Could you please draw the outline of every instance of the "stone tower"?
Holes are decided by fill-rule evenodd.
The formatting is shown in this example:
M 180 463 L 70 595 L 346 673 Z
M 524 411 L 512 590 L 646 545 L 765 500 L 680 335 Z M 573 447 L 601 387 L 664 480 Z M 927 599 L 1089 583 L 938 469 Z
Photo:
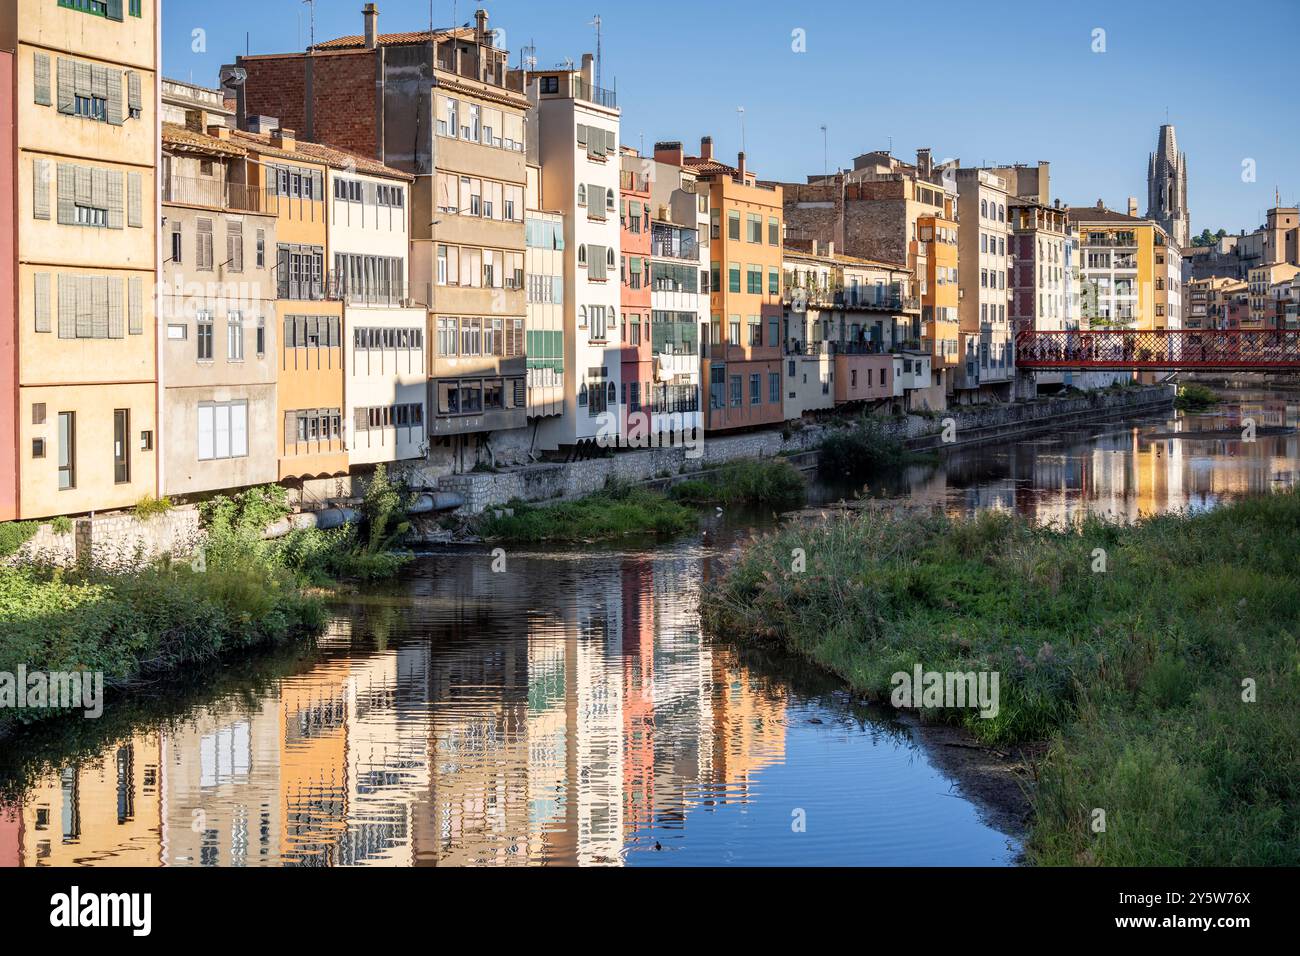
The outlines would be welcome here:
M 1157 150 L 1149 156 L 1147 218 L 1159 223 L 1180 248 L 1186 248 L 1190 241 L 1190 218 L 1187 202 L 1187 177 L 1186 156 L 1178 151 L 1175 128 L 1167 124 L 1160 128 Z

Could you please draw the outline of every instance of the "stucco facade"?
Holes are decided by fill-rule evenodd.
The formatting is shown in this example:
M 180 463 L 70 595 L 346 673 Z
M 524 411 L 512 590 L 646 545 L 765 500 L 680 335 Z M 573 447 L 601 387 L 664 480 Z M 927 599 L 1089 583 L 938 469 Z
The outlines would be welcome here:
M 157 452 L 157 341 L 152 292 L 157 270 L 155 160 L 158 148 L 156 101 L 157 9 L 146 3 L 140 17 L 105 7 L 106 16 L 34 0 L 18 0 L 0 13 L 0 49 L 13 53 L 14 95 L 3 100 L 17 135 L 7 151 L 7 188 L 17 199 L 13 214 L 13 248 L 7 251 L 17 292 L 11 321 L 17 383 L 13 494 L 0 495 L 0 509 L 15 517 L 34 518 L 126 507 L 160 491 Z

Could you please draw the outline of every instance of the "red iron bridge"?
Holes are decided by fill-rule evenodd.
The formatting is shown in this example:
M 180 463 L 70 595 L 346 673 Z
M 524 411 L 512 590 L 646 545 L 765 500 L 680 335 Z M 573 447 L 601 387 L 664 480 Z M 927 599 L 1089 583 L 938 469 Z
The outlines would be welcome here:
M 1177 370 L 1208 369 L 1240 370 L 1300 369 L 1300 330 L 1182 330 L 1156 331 L 1024 331 L 1016 338 L 1016 364 L 1020 369 Z

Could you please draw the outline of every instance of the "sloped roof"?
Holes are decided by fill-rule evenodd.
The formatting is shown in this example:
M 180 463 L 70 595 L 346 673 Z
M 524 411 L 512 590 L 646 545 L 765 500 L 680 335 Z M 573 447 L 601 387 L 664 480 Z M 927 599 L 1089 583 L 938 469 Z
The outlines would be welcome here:
M 1092 206 L 1085 207 L 1070 207 L 1067 214 L 1072 222 L 1109 222 L 1138 224 L 1149 223 L 1150 220 L 1132 216 L 1102 207 Z
M 224 140 L 192 130 L 178 124 L 163 122 L 162 127 L 162 140 L 164 147 L 182 151 L 205 153 L 212 155 L 235 157 L 247 156 L 247 149 L 232 141 Z
M 458 28 L 449 27 L 432 30 L 386 34 L 380 34 L 377 38 L 378 45 L 399 45 L 428 43 L 434 36 L 447 36 L 454 32 L 458 35 L 466 34 L 473 35 L 473 28 L 462 27 Z M 365 35 L 349 35 L 315 44 L 314 50 L 332 50 L 365 47 Z
M 261 154 L 318 163 L 337 169 L 354 170 L 361 173 L 401 179 L 409 182 L 415 179 L 412 175 L 385 165 L 371 158 L 334 147 L 297 139 L 293 150 L 285 150 L 273 145 L 270 134 L 262 134 L 239 130 L 231 132 L 232 141 L 242 145 Z

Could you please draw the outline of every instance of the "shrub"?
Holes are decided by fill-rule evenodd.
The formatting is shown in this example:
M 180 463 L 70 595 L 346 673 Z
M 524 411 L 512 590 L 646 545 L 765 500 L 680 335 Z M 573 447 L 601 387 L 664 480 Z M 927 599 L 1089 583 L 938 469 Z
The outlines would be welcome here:
M 39 526 L 38 522 L 24 521 L 22 522 L 8 522 L 0 523 L 0 558 L 5 558 L 15 553 L 38 532 Z
M 880 471 L 902 466 L 914 460 L 901 442 L 886 433 L 878 421 L 864 417 L 849 429 L 833 432 L 824 439 L 820 447 L 819 470 L 825 477 L 857 479 L 868 477 Z
M 174 507 L 169 497 L 156 498 L 147 494 L 135 505 L 134 514 L 136 519 L 143 522 L 169 513 Z

